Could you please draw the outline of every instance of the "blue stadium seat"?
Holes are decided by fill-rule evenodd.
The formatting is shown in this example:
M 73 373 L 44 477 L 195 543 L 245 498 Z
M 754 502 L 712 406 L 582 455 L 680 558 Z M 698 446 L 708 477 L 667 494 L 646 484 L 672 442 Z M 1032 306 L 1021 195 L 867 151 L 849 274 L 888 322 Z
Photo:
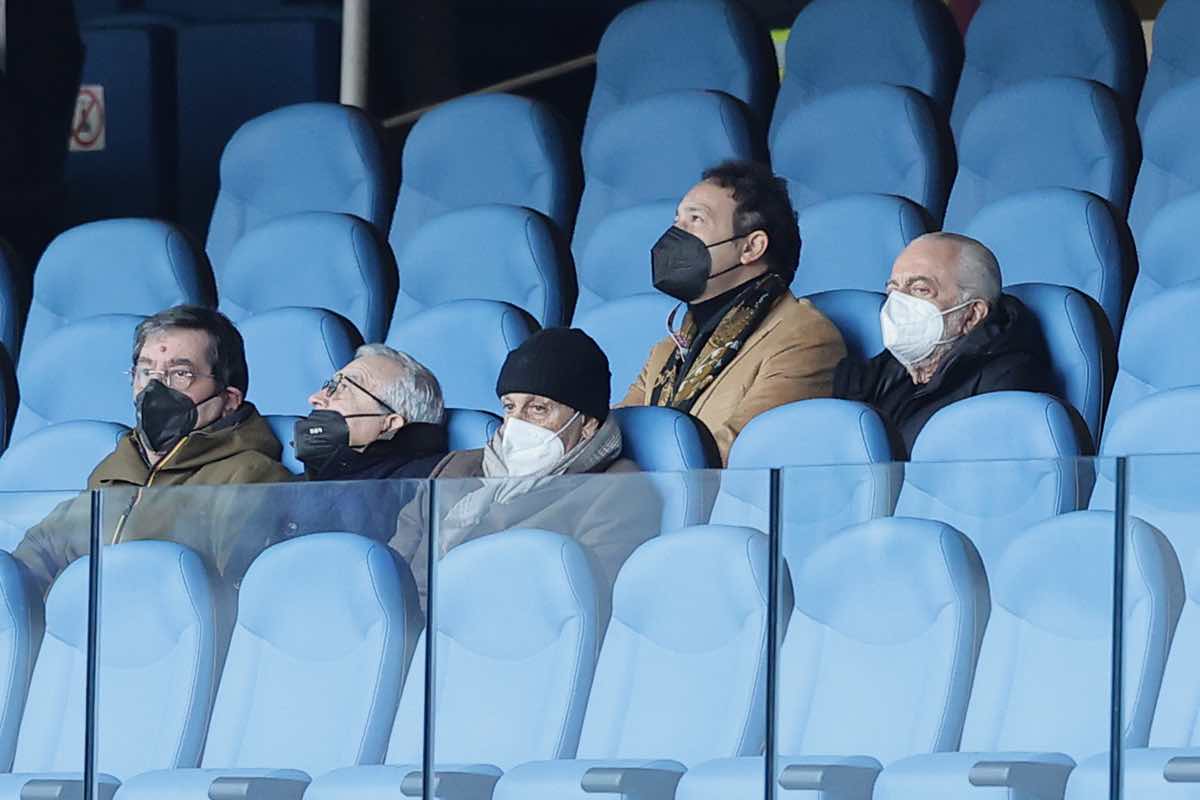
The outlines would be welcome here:
M 232 605 L 214 584 L 199 555 L 183 546 L 167 541 L 135 541 L 105 548 L 103 555 L 96 713 L 97 739 L 105 737 L 96 756 L 102 795 L 110 796 L 117 782 L 151 769 L 195 767 L 199 762 L 225 644 L 231 625 Z M 0 775 L 0 797 L 16 800 L 33 789 L 32 780 L 60 781 L 80 794 L 82 779 L 90 555 L 72 562 L 55 581 L 46 599 L 45 635 L 33 674 L 11 774 Z
M 496 786 L 495 800 L 588 799 L 587 786 L 608 783 L 604 768 L 642 768 L 644 779 L 669 785 L 689 766 L 717 758 L 757 754 L 763 747 L 767 576 L 767 537 L 751 529 L 720 526 L 698 526 L 673 535 L 651 539 L 633 552 L 617 576 L 613 592 L 612 616 L 601 648 L 577 750 L 577 759 L 527 762 L 508 771 Z
M 993 604 L 975 675 L 959 752 L 908 757 L 886 768 L 875 786 L 874 800 L 962 798 L 976 793 L 1012 797 L 1060 798 L 1074 762 L 1108 749 L 1112 714 L 1110 670 L 1114 608 L 1112 598 L 1114 515 L 1104 512 L 1086 511 L 1053 518 L 1023 531 L 1010 531 L 1006 549 L 987 565 Z M 1182 602 L 1182 578 L 1177 558 L 1160 532 L 1132 517 L 1126 527 L 1127 546 L 1124 605 L 1124 679 L 1122 744 L 1127 747 L 1145 746 L 1169 645 Z M 1019 761 L 1018 769 L 1003 768 Z
M 266 549 L 251 565 L 240 587 L 237 618 L 212 712 L 200 768 L 150 771 L 128 780 L 121 789 L 121 799 L 209 797 L 214 783 L 221 778 L 279 780 L 294 793 L 271 796 L 297 797 L 311 778 L 339 767 L 378 763 L 386 751 L 389 729 L 420 626 L 417 596 L 411 573 L 383 544 L 348 533 L 320 533 L 291 539 Z
M 837 530 L 891 513 L 903 471 L 894 463 L 887 428 L 877 412 L 865 404 L 835 399 L 815 399 L 786 404 L 754 417 L 735 440 L 711 516 L 712 523 L 751 525 L 767 531 L 770 511 L 769 468 L 782 468 L 782 514 L 784 555 L 795 563 Z
M 1047 347 L 1056 396 L 1066 401 L 1081 415 L 1090 435 L 1090 444 L 1098 443 L 1104 414 L 1104 407 L 1116 373 L 1116 346 L 1101 308 L 1093 299 L 1074 289 L 1060 285 L 1029 283 L 1006 287 L 1005 292 L 1017 298 L 1031 311 L 1039 326 Z M 1085 448 L 1088 453 L 1095 452 L 1095 446 Z
M 1139 246 L 1156 214 L 1172 201 L 1200 190 L 1200 158 L 1192 135 L 1200 121 L 1200 78 L 1181 85 L 1164 94 L 1146 119 L 1142 129 L 1142 161 L 1129 211 L 1129 222 Z
M 1146 57 L 1144 39 L 1136 14 L 1125 0 L 1056 0 L 1051 4 L 1041 0 L 1008 0 L 1002 3 L 984 3 L 972 18 L 965 38 L 966 55 L 951 117 L 952 126 L 959 135 L 973 110 L 985 96 L 1026 79 L 1061 76 L 1093 80 L 1114 90 L 1121 99 L 1128 117 L 1134 115 L 1145 74 Z M 1031 108 L 1016 112 L 1024 118 L 1035 119 L 1038 113 Z
M 109 314 L 82 319 L 59 328 L 48 335 L 39 343 L 25 348 L 17 373 L 21 394 L 10 440 L 14 442 L 28 434 L 52 423 L 74 420 L 99 420 L 119 423 L 131 427 L 135 424 L 135 412 L 129 371 L 132 366 L 131 354 L 136 327 L 145 317 L 127 314 Z M 69 378 L 63 372 L 66 365 L 70 365 Z
M 913 89 L 885 84 L 862 84 L 831 91 L 804 105 L 797 106 L 777 122 L 770 139 L 771 164 L 778 175 L 786 178 L 793 204 L 798 211 L 818 202 L 849 194 L 864 193 L 892 194 L 907 198 L 924 208 L 935 223 L 941 223 L 954 174 L 954 150 L 948 129 L 928 98 Z
M 576 269 L 578 284 L 578 298 L 575 310 L 576 317 L 593 310 L 605 303 L 634 295 L 654 292 L 650 256 L 653 246 L 673 222 L 680 197 L 638 205 L 616 211 L 599 221 L 582 252 L 577 254 Z
M 869 359 L 884 351 L 880 322 L 880 314 L 887 295 L 883 292 L 858 289 L 844 289 L 820 292 L 805 298 L 830 319 L 841 333 L 849 356 L 862 360 Z
M 50 334 L 70 323 L 90 317 L 107 314 L 151 315 L 179 303 L 215 306 L 215 291 L 209 262 L 194 241 L 178 227 L 157 220 L 123 219 L 95 222 L 70 229 L 53 240 L 41 258 L 34 276 L 33 296 L 24 330 L 23 350 L 45 342 Z
M 502 423 L 502 417 L 489 412 L 473 409 L 447 408 L 445 419 L 449 451 L 478 449 L 490 442 Z
M 296 475 L 302 475 L 304 471 L 304 464 L 296 457 L 294 445 L 294 425 L 302 417 L 292 414 L 271 414 L 264 417 L 276 438 L 280 442 L 282 450 L 280 460 L 284 467 Z
M 263 415 L 306 415 L 310 409 L 306 399 L 335 373 L 352 360 L 356 349 L 362 344 L 361 336 L 348 322 L 333 313 L 319 309 L 294 307 L 271 310 L 244 319 L 239 325 L 244 341 L 250 380 L 247 396 Z
M 896 515 L 935 519 L 951 525 L 971 537 L 987 564 L 1010 543 L 1014 532 L 1046 519 L 1081 507 L 1080 465 L 1074 460 L 1084 452 L 1073 418 L 1060 401 L 1047 395 L 1022 392 L 997 392 L 972 397 L 953 404 L 934 414 L 916 439 L 896 506 Z
M 1023 190 L 1056 186 L 1093 192 L 1111 203 L 1121 215 L 1128 209 L 1132 186 L 1136 133 L 1126 121 L 1115 95 L 1101 84 L 1072 78 L 1046 78 L 1023 82 L 995 91 L 979 102 L 958 133 L 958 171 L 946 210 L 945 229 L 961 231 L 984 206 Z
M 619 108 L 660 93 L 692 89 L 720 91 L 745 103 L 761 131 L 766 127 L 779 82 L 774 49 L 766 29 L 744 5 L 726 0 L 644 0 L 618 14 L 606 29 L 597 50 L 596 79 L 588 110 L 584 135 L 585 145 L 600 121 Z
M 667 335 L 667 317 L 679 304 L 676 300 L 660 293 L 647 293 L 615 299 L 596 306 L 576 316 L 574 324 L 592 337 L 608 357 L 611 375 L 611 396 L 614 403 L 621 402 L 642 371 L 653 347 Z M 676 324 L 680 324 L 684 311 L 680 310 Z
M 603 622 L 597 617 L 601 587 L 597 587 L 587 553 L 575 541 L 559 534 L 538 530 L 512 530 L 479 538 L 452 549 L 439 562 L 436 653 L 437 687 L 435 755 L 438 765 L 446 764 L 449 775 L 438 773 L 439 788 L 466 774 L 483 780 L 488 787 L 506 769 L 532 760 L 573 757 L 577 746 Z M 396 715 L 385 765 L 343 768 L 316 780 L 304 796 L 309 800 L 344 800 L 385 796 L 413 783 L 420 788 L 425 709 L 425 661 L 426 633 L 422 632 Z M 481 787 L 475 798 L 490 795 Z
M 1177 86 L 1187 83 L 1200 76 L 1200 55 L 1194 45 L 1196 36 L 1200 29 L 1200 6 L 1193 0 L 1169 0 L 1160 9 L 1154 21 L 1153 39 L 1148 70 L 1137 110 L 1137 120 L 1139 128 L 1143 128 L 1150 114 L 1161 97 Z
M 777 731 L 777 797 L 816 796 L 850 798 L 870 799 L 870 788 L 882 766 L 905 756 L 955 749 L 964 721 L 976 656 L 990 611 L 987 583 L 978 553 L 964 536 L 949 526 L 924 520 L 885 518 L 848 528 L 801 561 L 791 563 L 794 606 L 778 657 L 780 722 Z M 677 800 L 702 800 L 762 796 L 763 759 L 755 757 L 708 762 L 687 772 L 678 787 Z M 921 574 L 920 582 L 897 580 L 897 576 Z
M 7 243 L 0 239 L 0 352 L 0 363 L 3 369 L 10 370 L 14 368 L 18 356 L 28 309 L 30 290 L 27 285 L 26 270 L 21 267 L 20 259 L 15 252 Z
M 556 223 L 565 237 L 570 234 L 579 193 L 579 159 L 575 137 L 561 118 L 544 103 L 504 93 L 455 99 L 423 115 L 406 138 L 402 159 L 401 182 L 388 238 L 397 256 L 420 227 L 441 213 L 480 204 L 503 204 L 527 207 L 546 215 Z
M 393 326 L 389 332 L 386 343 L 416 359 L 436 375 L 443 391 L 444 402 L 447 407 L 479 409 L 503 413 L 495 391 L 497 377 L 507 355 L 540 328 L 526 312 L 509 304 L 484 300 L 459 300 L 435 306 Z M 471 342 L 471 347 L 463 347 L 462 342 Z
M 428 308 L 446 302 L 465 299 L 491 300 L 509 303 L 526 311 L 544 327 L 568 325 L 576 296 L 575 275 L 565 240 L 550 220 L 538 212 L 514 206 L 488 205 L 448 212 L 427 222 L 396 251 L 400 287 L 391 321 L 393 326 Z
M 1200 266 L 1195 258 L 1196 246 L 1195 221 L 1200 213 L 1200 191 L 1179 197 L 1158 210 L 1150 223 L 1143 232 L 1137 245 L 1138 272 L 1129 301 L 1129 310 L 1179 285 L 1200 280 Z
M 962 233 L 985 244 L 997 257 L 1005 284 L 1050 283 L 1075 288 L 1097 301 L 1105 313 L 1114 336 L 1119 337 L 1127 299 L 1136 270 L 1126 223 L 1103 199 L 1091 193 L 1051 187 L 1012 194 L 982 208 L 962 229 Z
M 219 282 L 234 244 L 249 231 L 271 219 L 304 211 L 330 211 L 354 214 L 384 231 L 389 218 L 388 172 L 378 131 L 372 119 L 356 108 L 328 103 L 304 103 L 270 111 L 243 124 L 229 140 L 220 159 L 220 186 L 208 230 L 206 248 Z
M 256 203 L 259 212 L 275 213 L 254 188 L 259 182 L 259 170 L 241 163 L 217 169 L 224 150 L 242 126 L 256 117 L 292 104 L 321 101 L 333 104 L 338 98 L 340 60 L 340 26 L 315 12 L 307 18 L 301 15 L 275 19 L 206 21 L 178 28 L 178 51 L 179 211 L 181 223 L 202 238 L 215 227 L 230 227 L 228 220 L 210 217 L 220 193 L 233 189 L 238 200 Z M 343 151 L 327 140 L 305 144 L 323 126 L 311 119 L 302 121 L 291 115 L 270 117 L 281 122 L 280 128 L 263 135 L 269 141 L 251 146 L 247 160 L 277 177 L 272 178 L 289 210 L 333 210 L 354 212 L 383 228 L 387 221 L 388 191 L 380 190 L 379 197 L 344 207 L 346 192 L 334 186 L 346 177 L 327 154 L 339 152 L 352 164 L 349 174 L 368 185 L 377 180 L 386 186 L 387 169 L 363 117 L 346 108 L 339 115 L 354 120 L 337 126 L 341 135 L 358 127 L 359 156 L 353 145 Z M 332 183 L 307 184 L 298 165 L 313 166 L 327 163 Z M 224 243 L 209 252 L 217 265 L 230 244 Z M 358 157 L 368 160 L 371 177 L 362 177 Z M 283 159 L 285 166 L 278 171 L 265 154 Z M 299 184 L 279 179 L 279 173 L 302 179 Z M 220 234 L 223 239 L 236 238 L 237 232 Z M 187 3 L 195 10 L 207 4 Z M 374 215 L 363 210 L 378 209 Z
M 784 71 L 773 119 L 779 120 L 791 110 L 831 90 L 862 83 L 889 83 L 913 88 L 931 98 L 944 119 L 948 118 L 964 55 L 962 40 L 944 4 L 933 0 L 813 0 L 802 6 L 788 36 Z
M 81 84 L 103 86 L 103 107 L 89 118 L 104 125 L 103 149 L 73 151 L 68 154 L 66 169 L 68 208 L 66 216 L 71 224 L 112 217 L 146 217 L 173 218 L 175 210 L 176 131 L 175 32 L 164 25 L 122 23 L 119 18 L 111 22 L 79 31 L 86 51 Z M 78 134 L 85 141 L 91 141 L 95 133 Z
M 27 706 L 30 679 L 33 673 L 44 629 L 41 601 L 26 587 L 21 568 L 7 553 L 0 553 L 0 648 L 5 656 L 0 669 L 4 690 L 0 695 L 0 766 L 6 772 L 11 771 L 19 745 L 19 727 L 22 723 L 23 708 L 30 726 L 36 724 L 31 716 L 36 710 Z M 79 727 L 74 743 L 81 744 L 83 729 Z M 37 724 L 53 723 L 51 719 L 42 719 Z
M 839 197 L 810 205 L 797 215 L 802 242 L 799 264 L 791 286 L 793 294 L 800 296 L 835 290 L 854 289 L 875 292 L 883 289 L 889 277 L 894 260 L 910 241 L 931 230 L 925 212 L 912 201 L 893 195 L 858 194 Z
M 759 153 L 752 126 L 740 102 L 722 93 L 703 91 L 678 91 L 655 95 L 623 106 L 609 113 L 593 127 L 583 151 L 584 187 L 573 232 L 572 251 L 577 258 L 587 249 L 589 240 L 600 221 L 618 210 L 655 201 L 678 201 L 701 177 L 703 171 L 727 159 L 752 159 Z
M 368 341 L 376 342 L 385 337 L 396 292 L 397 276 L 394 258 L 381 234 L 374 227 L 353 215 L 327 212 L 305 212 L 274 219 L 249 232 L 235 244 L 217 280 L 221 310 L 236 322 L 263 311 L 290 306 L 321 308 L 340 314 L 355 326 Z

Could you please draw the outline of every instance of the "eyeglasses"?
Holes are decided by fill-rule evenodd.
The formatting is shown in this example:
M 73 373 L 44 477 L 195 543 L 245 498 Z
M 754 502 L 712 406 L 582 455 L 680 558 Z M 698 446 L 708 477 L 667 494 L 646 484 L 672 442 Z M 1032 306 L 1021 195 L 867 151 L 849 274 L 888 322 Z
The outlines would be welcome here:
M 339 390 L 343 381 L 359 390 L 375 401 L 389 412 L 393 414 L 397 413 L 394 408 L 357 382 L 342 373 L 337 373 L 322 386 L 321 390 L 325 393 L 328 398 L 333 398 Z
M 144 386 L 155 379 L 172 389 L 179 391 L 187 391 L 199 378 L 211 378 L 215 380 L 216 376 L 198 373 L 187 367 L 171 367 L 166 370 L 154 370 L 143 367 L 135 367 L 126 371 L 134 386 Z

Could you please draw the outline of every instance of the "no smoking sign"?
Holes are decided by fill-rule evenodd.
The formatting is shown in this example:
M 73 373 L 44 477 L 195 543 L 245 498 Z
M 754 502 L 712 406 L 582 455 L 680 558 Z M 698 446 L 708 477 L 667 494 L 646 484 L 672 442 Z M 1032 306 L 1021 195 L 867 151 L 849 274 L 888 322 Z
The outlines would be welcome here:
M 82 85 L 78 93 L 69 142 L 69 151 L 101 151 L 105 149 L 106 135 L 106 109 L 104 99 L 104 87 L 100 85 Z

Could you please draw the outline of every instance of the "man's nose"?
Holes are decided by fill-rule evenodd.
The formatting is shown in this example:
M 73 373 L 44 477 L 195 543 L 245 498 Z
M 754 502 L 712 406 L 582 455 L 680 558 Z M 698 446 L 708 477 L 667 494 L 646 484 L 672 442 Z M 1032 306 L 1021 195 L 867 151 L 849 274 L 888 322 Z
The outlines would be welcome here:
M 323 390 L 319 390 L 310 395 L 308 402 L 313 408 L 320 409 L 325 408 L 327 404 L 327 399 Z

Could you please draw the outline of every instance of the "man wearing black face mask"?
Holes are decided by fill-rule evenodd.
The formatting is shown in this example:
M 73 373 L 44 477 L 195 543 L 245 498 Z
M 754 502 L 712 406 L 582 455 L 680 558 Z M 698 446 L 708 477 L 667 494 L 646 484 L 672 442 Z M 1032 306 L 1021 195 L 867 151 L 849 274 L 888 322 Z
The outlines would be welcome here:
M 681 321 L 678 307 L 666 322 L 671 334 L 653 348 L 645 367 L 621 404 L 667 406 L 693 414 L 711 430 L 725 463 L 734 438 L 754 416 L 788 402 L 831 395 L 833 371 L 846 352 L 838 329 L 807 300 L 797 300 L 788 289 L 799 259 L 800 238 L 785 182 L 773 175 L 767 167 L 751 162 L 727 162 L 707 171 L 679 204 L 673 226 L 666 231 L 650 253 L 655 288 L 687 305 Z
M 137 328 L 130 374 L 138 426 L 119 440 L 116 450 L 97 466 L 89 478 L 89 489 L 105 489 L 106 514 L 102 534 L 107 543 L 139 538 L 171 538 L 199 552 L 215 570 L 239 578 L 254 550 L 266 545 L 241 539 L 234 520 L 253 511 L 245 497 L 235 501 L 235 493 L 142 492 L 142 487 L 286 482 L 292 477 L 280 463 L 281 445 L 252 404 L 243 401 L 249 378 L 241 335 L 223 314 L 204 307 L 177 306 L 146 319 Z M 13 554 L 43 588 L 69 563 L 89 551 L 89 499 L 83 495 L 61 505 L 28 533 Z

